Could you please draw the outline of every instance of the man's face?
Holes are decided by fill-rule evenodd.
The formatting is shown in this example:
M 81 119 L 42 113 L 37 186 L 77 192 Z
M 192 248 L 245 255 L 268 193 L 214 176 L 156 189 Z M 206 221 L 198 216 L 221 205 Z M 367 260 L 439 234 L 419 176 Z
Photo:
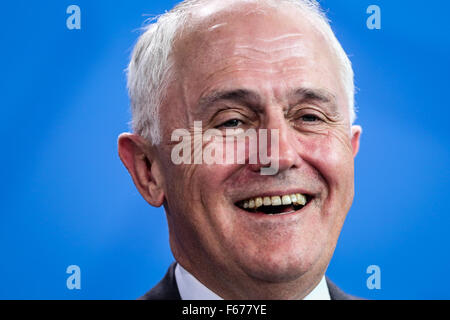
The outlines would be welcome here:
M 176 258 L 190 269 L 211 269 L 222 272 L 225 277 L 250 278 L 268 282 L 291 281 L 305 274 L 323 274 L 333 253 L 343 222 L 352 202 L 354 190 L 353 161 L 355 149 L 352 139 L 346 96 L 339 76 L 338 63 L 324 37 L 300 14 L 288 9 L 268 14 L 235 12 L 213 16 L 202 20 L 175 45 L 175 78 L 168 91 L 168 97 L 160 111 L 163 142 L 158 148 L 164 181 L 165 206 L 168 217 L 172 249 Z M 259 164 L 193 164 L 175 165 L 171 160 L 171 133 L 178 128 L 192 129 L 195 121 L 202 121 L 203 130 L 215 128 L 224 132 L 230 128 L 279 130 L 279 169 L 276 175 L 261 175 Z M 304 194 L 309 202 L 303 207 L 281 206 L 256 210 L 244 210 L 243 203 L 250 199 L 298 194 Z

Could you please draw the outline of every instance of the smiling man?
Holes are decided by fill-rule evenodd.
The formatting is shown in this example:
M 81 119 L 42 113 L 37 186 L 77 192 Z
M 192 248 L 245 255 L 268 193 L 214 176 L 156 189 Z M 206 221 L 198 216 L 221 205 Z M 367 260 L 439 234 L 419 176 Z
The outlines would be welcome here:
M 159 284 L 141 298 L 150 299 L 351 299 L 326 278 L 325 274 L 354 195 L 354 158 L 358 152 L 361 127 L 352 125 L 355 117 L 353 106 L 353 72 L 349 61 L 316 2 L 303 0 L 192 0 L 182 2 L 147 28 L 136 45 L 128 70 L 128 79 L 132 108 L 134 133 L 121 134 L 118 143 L 120 157 L 127 168 L 138 190 L 148 203 L 156 207 L 164 206 L 169 228 L 170 245 L 176 261 Z M 201 149 L 212 145 L 216 151 L 226 144 L 225 154 L 240 147 L 238 142 L 225 139 L 205 139 L 204 132 L 213 129 L 217 137 L 230 133 L 236 138 L 241 133 L 266 130 L 275 140 L 250 146 L 249 141 L 244 139 L 245 161 L 217 161 L 213 163 L 190 161 L 181 163 L 173 160 L 174 139 L 173 133 L 180 130 L 199 139 Z M 257 161 L 249 161 L 252 154 L 265 149 L 271 163 L 276 163 L 276 171 L 268 175 L 261 172 L 269 165 L 257 157 Z M 192 143 L 193 158 L 201 151 Z

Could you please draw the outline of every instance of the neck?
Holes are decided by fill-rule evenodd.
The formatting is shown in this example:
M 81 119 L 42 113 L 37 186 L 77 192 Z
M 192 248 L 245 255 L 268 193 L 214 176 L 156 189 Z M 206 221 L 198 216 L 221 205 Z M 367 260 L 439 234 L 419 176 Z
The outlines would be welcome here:
M 206 267 L 200 268 L 196 267 L 182 259 L 177 259 L 179 264 L 206 287 L 220 297 L 227 300 L 300 300 L 304 298 L 316 288 L 324 276 L 324 272 L 316 273 L 309 272 L 304 274 L 297 278 L 288 281 L 278 282 L 271 282 L 255 278 L 245 274 L 237 272 L 231 273 L 225 270 L 215 267 Z M 203 264 L 204 267 L 209 264 Z

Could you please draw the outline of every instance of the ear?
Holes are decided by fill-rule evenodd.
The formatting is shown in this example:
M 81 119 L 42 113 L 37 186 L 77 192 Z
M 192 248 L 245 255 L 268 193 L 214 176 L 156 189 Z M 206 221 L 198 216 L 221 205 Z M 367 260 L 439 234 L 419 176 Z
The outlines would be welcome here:
M 155 151 L 148 141 L 139 135 L 128 133 L 122 133 L 118 139 L 118 152 L 120 158 L 130 174 L 133 180 L 135 185 L 140 193 L 148 203 L 155 207 L 159 207 L 163 204 L 164 198 L 164 192 L 162 187 L 163 183 L 158 163 L 156 162 Z
M 351 141 L 353 152 L 353 157 L 357 157 L 356 156 L 359 150 L 360 142 L 360 137 L 362 133 L 362 129 L 361 126 L 357 125 L 353 125 L 351 128 Z

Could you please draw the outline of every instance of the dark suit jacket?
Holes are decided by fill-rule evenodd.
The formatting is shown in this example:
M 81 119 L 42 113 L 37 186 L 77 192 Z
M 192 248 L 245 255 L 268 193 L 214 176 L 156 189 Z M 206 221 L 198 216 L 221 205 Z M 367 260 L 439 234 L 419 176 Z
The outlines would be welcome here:
M 175 277 L 175 270 L 176 262 L 172 263 L 163 279 L 153 288 L 144 295 L 138 299 L 140 300 L 181 300 L 181 297 L 177 285 Z M 332 300 L 355 300 L 359 299 L 359 298 L 346 294 L 327 278 L 326 278 L 330 296 Z

